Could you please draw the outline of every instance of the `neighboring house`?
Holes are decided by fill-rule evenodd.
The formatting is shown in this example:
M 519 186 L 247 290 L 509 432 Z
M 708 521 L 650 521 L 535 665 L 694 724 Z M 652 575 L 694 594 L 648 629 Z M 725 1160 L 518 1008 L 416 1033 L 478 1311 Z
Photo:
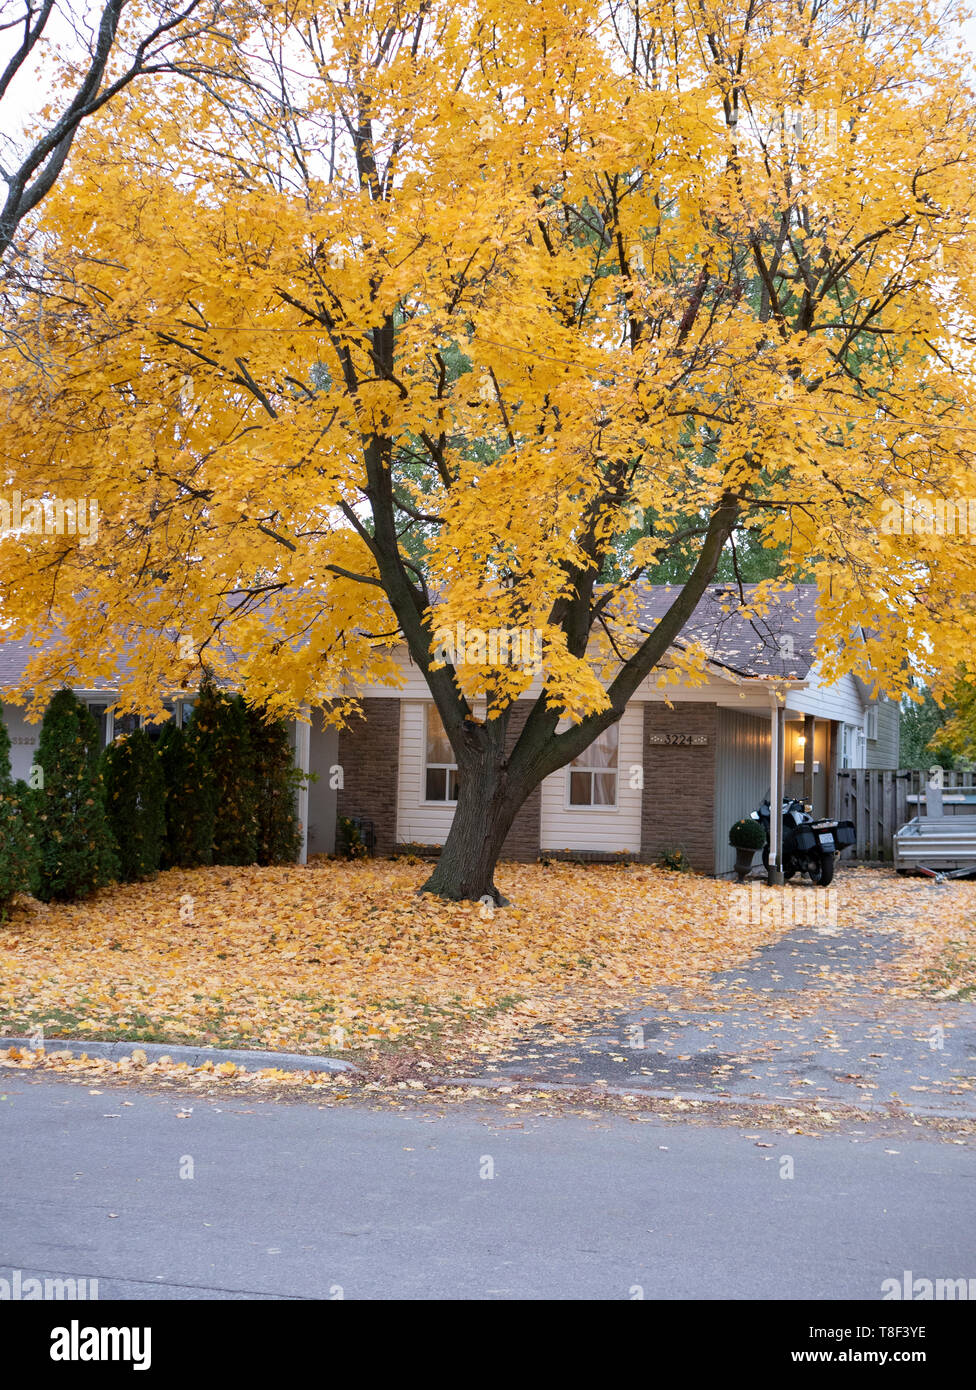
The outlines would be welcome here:
M 852 675 L 825 686 L 814 663 L 816 588 L 801 585 L 785 593 L 764 620 L 746 621 L 737 610 L 737 590 L 713 585 L 699 605 L 678 644 L 700 641 L 709 655 L 704 683 L 664 685 L 656 671 L 641 685 L 620 720 L 571 765 L 549 776 L 523 806 L 507 839 L 502 856 L 532 862 L 540 853 L 569 851 L 589 860 L 623 853 L 653 863 L 668 849 L 683 848 L 696 868 L 709 873 L 731 872 L 735 852 L 726 844 L 729 826 L 756 806 L 771 786 L 771 754 L 779 710 L 784 709 L 786 793 L 803 796 L 805 739 L 812 739 L 813 805 L 817 814 L 833 813 L 835 772 L 841 767 L 898 767 L 898 703 L 873 699 L 867 685 Z M 403 686 L 366 686 L 353 691 L 362 701 L 362 716 L 340 732 L 325 726 L 320 708 L 291 724 L 297 766 L 318 776 L 301 795 L 299 812 L 306 829 L 302 856 L 334 850 L 336 814 L 371 820 L 378 854 L 388 854 L 399 844 L 442 845 L 450 829 L 456 798 L 456 768 L 427 687 L 404 647 L 397 652 Z M 18 711 L 4 704 L 15 776 L 27 776 L 40 726 L 26 724 Z M 136 720 L 112 721 L 112 691 L 76 690 L 101 721 L 105 742 Z M 26 644 L 0 644 L 0 688 L 16 684 L 33 649 Z M 643 621 L 654 622 L 671 606 L 676 590 L 659 586 L 645 590 L 641 600 Z M 508 736 L 513 742 L 532 701 L 517 701 Z M 182 722 L 193 700 L 174 699 L 173 716 Z

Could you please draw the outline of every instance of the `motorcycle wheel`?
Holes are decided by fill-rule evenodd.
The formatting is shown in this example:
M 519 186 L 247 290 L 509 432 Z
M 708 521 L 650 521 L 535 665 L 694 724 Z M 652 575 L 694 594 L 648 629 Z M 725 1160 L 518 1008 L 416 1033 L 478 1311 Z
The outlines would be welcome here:
M 831 882 L 834 872 L 834 853 L 826 853 L 821 855 L 818 862 L 810 871 L 810 879 L 816 886 L 825 887 Z

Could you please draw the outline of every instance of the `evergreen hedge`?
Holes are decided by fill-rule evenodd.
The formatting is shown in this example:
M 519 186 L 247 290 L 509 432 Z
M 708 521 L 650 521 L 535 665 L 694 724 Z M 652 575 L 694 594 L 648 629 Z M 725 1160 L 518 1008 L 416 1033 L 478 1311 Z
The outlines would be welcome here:
M 210 767 L 214 790 L 216 815 L 213 837 L 212 863 L 222 865 L 248 865 L 256 862 L 258 846 L 257 785 L 247 709 L 240 695 L 231 698 L 207 681 L 201 685 L 188 730 L 199 739 Z
M 264 712 L 255 707 L 247 707 L 256 787 L 257 819 L 257 862 L 261 865 L 294 863 L 301 844 L 301 829 L 297 813 L 297 794 L 302 778 L 301 771 L 293 766 L 293 752 L 287 728 L 282 720 L 268 720 Z
M 165 837 L 161 861 L 163 867 L 193 867 L 212 864 L 216 802 L 212 771 L 204 749 L 190 722 L 189 728 L 182 729 L 171 723 L 164 729 L 155 751 L 161 765 L 165 790 Z
M 6 920 L 12 900 L 16 894 L 30 892 L 35 885 L 36 849 L 27 795 L 28 788 L 23 781 L 14 782 L 11 773 L 9 736 L 2 719 L 2 707 L 0 707 L 0 921 Z
M 185 729 L 167 723 L 156 744 L 143 729 L 120 737 L 99 755 L 98 724 L 71 690 L 62 690 L 53 698 L 44 717 L 35 763 L 40 784 L 35 791 L 10 781 L 9 738 L 0 720 L 0 921 L 16 892 L 33 891 L 45 901 L 79 899 L 116 877 L 128 882 L 144 879 L 162 868 L 210 865 L 282 864 L 294 862 L 302 841 L 296 801 L 303 774 L 295 768 L 287 724 L 204 681 Z
M 166 790 L 162 761 L 145 730 L 138 729 L 110 743 L 102 755 L 102 772 L 105 788 L 108 820 L 118 848 L 119 872 L 122 881 L 137 881 L 153 875 L 159 869 L 166 836 L 165 800 Z
M 43 901 L 69 901 L 85 897 L 117 876 L 118 861 L 105 807 L 104 788 L 99 768 L 99 733 L 96 721 L 71 690 L 60 690 L 51 700 L 42 723 L 34 764 L 41 783 L 29 793 L 37 854 L 36 896 Z

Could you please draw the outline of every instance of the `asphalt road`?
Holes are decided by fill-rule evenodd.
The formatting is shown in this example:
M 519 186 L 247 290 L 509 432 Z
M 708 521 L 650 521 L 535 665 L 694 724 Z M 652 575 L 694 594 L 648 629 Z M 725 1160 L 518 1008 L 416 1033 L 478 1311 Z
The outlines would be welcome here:
M 911 1132 L 896 1140 L 868 1126 L 821 1138 L 648 1119 L 546 1115 L 470 1105 L 396 1111 L 140 1091 L 130 1087 L 89 1086 L 11 1074 L 0 1079 L 0 1276 L 98 1278 L 100 1298 L 160 1299 L 311 1298 L 561 1298 L 880 1299 L 885 1278 L 976 1278 L 976 1191 L 973 1148 Z

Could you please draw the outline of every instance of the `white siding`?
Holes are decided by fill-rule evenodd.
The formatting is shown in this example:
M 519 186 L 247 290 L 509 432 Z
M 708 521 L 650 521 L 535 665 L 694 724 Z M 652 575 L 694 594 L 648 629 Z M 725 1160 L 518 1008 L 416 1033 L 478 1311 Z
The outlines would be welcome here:
M 679 703 L 685 701 L 711 703 L 718 703 L 723 700 L 734 701 L 756 698 L 768 704 L 768 696 L 764 690 L 754 691 L 745 683 L 737 680 L 730 675 L 726 680 L 713 671 L 707 671 L 699 684 L 692 685 L 665 679 L 662 670 L 653 670 L 638 687 L 632 701 Z
M 23 710 L 9 703 L 3 703 L 1 717 L 11 739 L 10 761 L 13 778 L 27 780 L 38 744 L 41 725 L 40 719 L 34 723 L 27 723 Z M 115 697 L 113 693 L 76 690 L 75 693 L 84 704 L 95 703 L 108 706 Z
M 771 683 L 765 680 L 736 678 L 731 672 L 725 677 L 714 667 L 699 685 L 665 683 L 659 671 L 653 672 L 641 683 L 630 703 L 637 709 L 642 702 L 715 703 L 721 707 L 765 715 L 769 708 Z M 788 696 L 788 713 L 791 718 L 808 712 L 824 719 L 831 719 L 863 726 L 864 705 L 853 676 L 845 675 L 832 687 L 823 687 L 818 669 L 814 665 L 805 683 L 793 683 Z M 359 696 L 397 696 L 406 702 L 430 700 L 429 689 L 418 668 L 411 660 L 404 645 L 394 650 L 394 660 L 404 678 L 402 686 L 371 684 L 347 688 L 346 693 Z M 520 698 L 533 698 L 540 692 L 541 684 L 538 676 Z
M 345 693 L 361 698 L 375 697 L 386 698 L 396 695 L 403 699 L 429 697 L 429 689 L 419 669 L 413 662 L 405 645 L 401 644 L 392 651 L 393 662 L 403 677 L 401 684 L 390 683 L 370 682 L 345 687 Z
M 618 805 L 613 808 L 567 808 L 569 769 L 563 768 L 547 777 L 542 785 L 541 846 L 543 850 L 586 850 L 612 853 L 621 850 L 639 852 L 641 845 L 641 789 L 630 787 L 630 767 L 642 765 L 643 709 L 642 704 L 630 704 L 619 721 L 618 784 Z
M 816 666 L 811 669 L 808 688 L 801 692 L 794 692 L 789 699 L 790 707 L 798 711 L 863 727 L 864 705 L 853 676 L 849 674 L 844 675 L 832 686 L 826 687 L 819 684 L 819 674 Z
M 453 819 L 454 805 L 446 803 L 425 803 L 425 707 L 428 702 L 422 700 L 404 699 L 401 710 L 398 781 L 398 807 L 396 837 L 399 843 L 444 844 Z

